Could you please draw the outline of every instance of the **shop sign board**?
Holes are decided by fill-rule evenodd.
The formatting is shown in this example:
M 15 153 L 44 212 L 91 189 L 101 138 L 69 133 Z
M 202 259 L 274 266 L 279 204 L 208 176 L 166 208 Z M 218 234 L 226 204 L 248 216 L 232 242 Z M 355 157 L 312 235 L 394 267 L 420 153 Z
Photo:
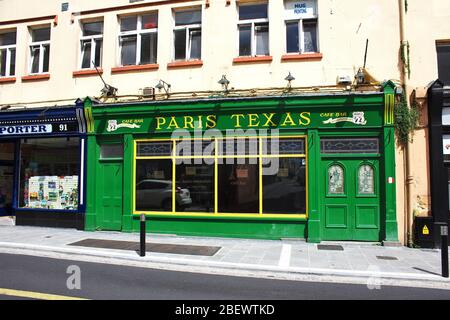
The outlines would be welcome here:
M 106 126 L 101 125 L 102 119 L 96 119 L 96 128 L 102 130 L 102 133 L 124 133 L 128 132 L 141 133 L 169 133 L 181 129 L 189 131 L 215 129 L 221 130 L 234 129 L 296 129 L 348 127 L 358 128 L 378 127 L 382 125 L 382 118 L 379 111 L 375 108 L 368 108 L 354 109 L 346 108 L 341 111 L 337 111 L 329 109 L 323 109 L 320 111 L 313 111 L 307 110 L 278 112 L 274 111 L 260 112 L 239 112 L 213 113 L 213 112 L 198 114 L 199 113 L 179 113 L 155 115 L 151 117 L 135 118 L 129 118 L 125 116 L 110 117 L 106 121 Z
M 45 124 L 28 124 L 24 125 L 2 126 L 0 124 L 0 136 L 29 135 L 35 135 L 55 133 L 62 133 L 77 132 L 78 128 L 76 123 L 67 123 L 63 123 Z

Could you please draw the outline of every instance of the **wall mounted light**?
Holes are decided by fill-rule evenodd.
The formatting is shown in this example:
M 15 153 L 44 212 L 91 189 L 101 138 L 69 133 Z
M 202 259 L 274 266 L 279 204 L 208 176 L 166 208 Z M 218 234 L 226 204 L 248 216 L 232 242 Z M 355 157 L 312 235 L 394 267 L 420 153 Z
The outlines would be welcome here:
M 363 70 L 363 68 L 359 68 L 359 69 L 356 75 L 355 76 L 356 82 L 359 86 L 360 85 L 365 83 L 365 74 Z
M 170 94 L 169 90 L 170 92 L 171 85 L 163 80 L 161 78 L 158 83 L 158 84 L 154 87 L 160 91 L 161 91 L 163 88 L 165 92 L 166 94 L 168 98 Z
M 291 83 L 294 79 L 295 81 L 295 77 L 292 76 L 290 72 L 289 72 L 288 76 L 286 76 L 285 80 L 289 82 L 288 83 L 287 87 L 290 89 L 291 89 Z
M 220 84 L 221 84 L 224 90 L 224 91 L 228 91 L 228 86 L 230 82 L 226 77 L 226 75 L 222 75 L 222 78 L 217 82 Z

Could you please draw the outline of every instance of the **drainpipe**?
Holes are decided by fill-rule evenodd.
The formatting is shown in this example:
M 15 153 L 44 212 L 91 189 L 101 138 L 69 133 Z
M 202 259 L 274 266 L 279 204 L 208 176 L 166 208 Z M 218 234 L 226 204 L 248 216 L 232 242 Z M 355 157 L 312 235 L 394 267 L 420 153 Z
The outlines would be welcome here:
M 406 237 L 405 241 L 410 248 L 413 243 L 412 231 L 413 215 L 413 200 L 414 202 L 412 191 L 413 177 L 411 168 L 412 150 L 412 144 L 409 140 L 405 146 L 404 154 L 406 153 L 405 161 L 406 177 L 405 181 L 406 185 L 406 234 L 405 232 Z M 399 10 L 400 37 L 401 53 L 407 60 L 407 55 L 406 48 L 408 43 L 405 36 L 406 23 L 405 22 L 405 0 L 398 0 Z M 407 106 L 410 107 L 408 96 L 408 76 L 406 73 L 406 65 L 402 60 L 402 65 L 400 78 L 406 99 Z

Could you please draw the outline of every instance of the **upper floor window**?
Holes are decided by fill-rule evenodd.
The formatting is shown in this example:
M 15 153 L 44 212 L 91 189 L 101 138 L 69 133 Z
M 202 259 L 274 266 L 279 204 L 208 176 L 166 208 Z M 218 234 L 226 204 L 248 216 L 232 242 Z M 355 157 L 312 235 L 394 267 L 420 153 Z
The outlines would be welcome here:
M 316 0 L 307 0 L 299 1 L 285 0 L 285 13 L 286 35 L 286 53 L 309 53 L 318 52 L 317 19 Z
M 16 31 L 10 32 L 0 34 L 0 77 L 9 77 L 15 75 L 15 68 L 16 46 Z
M 91 69 L 96 66 L 100 68 L 102 60 L 103 29 L 103 22 L 87 22 L 82 24 L 81 51 L 81 60 L 80 65 L 81 69 Z
M 175 18 L 174 37 L 174 60 L 184 60 L 201 59 L 201 10 L 178 11 L 174 13 Z
M 261 4 L 245 4 L 239 5 L 239 20 L 238 24 L 239 40 L 239 56 L 246 56 L 269 55 L 269 25 L 267 3 Z
M 31 74 L 45 73 L 49 71 L 50 44 L 50 27 L 46 27 L 37 29 L 32 29 L 30 30 L 32 42 L 30 45 L 30 65 L 29 70 Z
M 149 13 L 144 15 L 122 17 L 120 20 L 120 33 L 119 37 L 120 49 L 120 63 L 122 66 L 129 65 L 139 65 L 156 63 L 157 59 L 157 43 L 158 21 L 158 13 Z

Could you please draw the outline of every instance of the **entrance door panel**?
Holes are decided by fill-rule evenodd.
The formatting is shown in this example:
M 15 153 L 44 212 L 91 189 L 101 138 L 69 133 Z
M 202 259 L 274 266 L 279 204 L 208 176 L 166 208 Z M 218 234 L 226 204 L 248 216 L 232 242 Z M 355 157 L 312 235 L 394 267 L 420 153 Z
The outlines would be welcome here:
M 113 230 L 120 231 L 122 227 L 123 201 L 122 195 L 123 191 L 123 175 L 122 162 L 110 161 L 102 161 L 99 166 L 98 181 L 98 186 L 99 196 L 97 208 L 98 215 L 100 218 L 99 224 L 102 230 Z
M 379 167 L 378 160 L 370 160 L 350 158 L 351 159 L 340 160 L 324 159 L 321 166 L 322 178 L 322 232 L 324 240 L 342 240 L 375 241 L 379 241 L 380 225 L 380 207 L 379 182 Z

